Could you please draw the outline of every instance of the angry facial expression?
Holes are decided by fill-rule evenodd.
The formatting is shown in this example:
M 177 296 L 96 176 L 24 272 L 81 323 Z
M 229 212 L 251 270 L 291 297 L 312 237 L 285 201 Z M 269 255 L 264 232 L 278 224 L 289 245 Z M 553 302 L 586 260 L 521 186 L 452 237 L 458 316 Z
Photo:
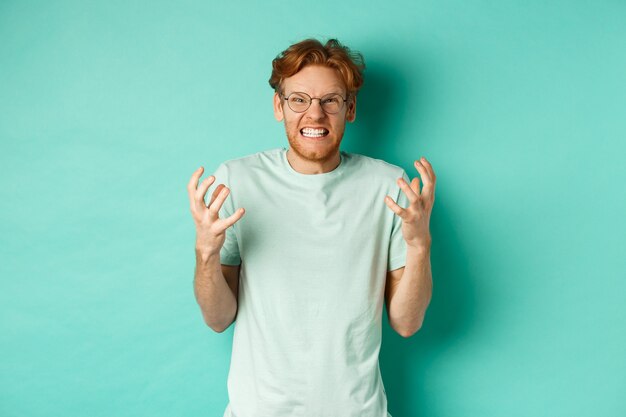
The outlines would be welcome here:
M 338 160 L 340 144 L 344 133 L 346 122 L 351 122 L 355 119 L 356 111 L 356 98 L 349 98 L 338 113 L 332 114 L 325 113 L 320 104 L 320 100 L 313 100 L 309 108 L 300 114 L 291 110 L 282 96 L 277 93 L 274 96 L 274 112 L 276 120 L 283 121 L 293 157 L 304 163 L 313 163 L 322 165 L 334 159 Z M 309 65 L 290 77 L 283 80 L 281 90 L 285 97 L 295 92 L 303 92 L 314 98 L 318 98 L 333 93 L 339 94 L 346 99 L 347 94 L 345 85 L 339 73 L 332 68 L 316 65 Z

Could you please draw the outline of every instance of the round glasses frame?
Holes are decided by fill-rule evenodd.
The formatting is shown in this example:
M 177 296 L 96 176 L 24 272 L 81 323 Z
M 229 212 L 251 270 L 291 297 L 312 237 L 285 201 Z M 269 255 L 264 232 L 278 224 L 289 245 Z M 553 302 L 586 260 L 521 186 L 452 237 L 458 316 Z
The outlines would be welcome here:
M 328 114 L 335 114 L 340 112 L 343 108 L 348 99 L 336 93 L 327 94 L 320 98 L 316 97 L 312 97 L 306 93 L 302 92 L 293 92 L 287 96 L 282 93 L 280 94 L 287 103 L 291 110 L 297 113 L 302 113 L 308 110 L 315 99 L 319 100 L 320 105 L 323 111 Z M 331 105 L 334 103 L 325 101 L 332 98 L 337 98 L 341 100 L 341 102 L 337 110 L 333 111 L 331 106 L 331 111 L 328 110 L 329 105 Z M 297 95 L 306 100 L 305 102 L 301 103 L 293 103 L 290 99 L 293 95 Z M 305 104 L 306 102 L 306 107 L 299 108 L 301 107 L 294 108 L 292 105 L 301 104 Z

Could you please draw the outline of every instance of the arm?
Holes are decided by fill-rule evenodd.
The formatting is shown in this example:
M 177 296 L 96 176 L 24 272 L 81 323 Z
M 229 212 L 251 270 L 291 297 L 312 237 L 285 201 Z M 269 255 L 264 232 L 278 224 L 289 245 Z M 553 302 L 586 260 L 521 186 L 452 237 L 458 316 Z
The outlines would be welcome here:
M 415 161 L 415 165 L 420 174 L 424 184 L 421 191 L 418 178 L 414 178 L 409 185 L 403 178 L 398 179 L 398 184 L 410 203 L 406 208 L 402 208 L 387 195 L 385 201 L 389 208 L 402 219 L 402 233 L 406 242 L 407 250 L 406 263 L 404 267 L 388 272 L 385 293 L 388 315 L 390 324 L 394 330 L 404 337 L 409 337 L 421 328 L 432 294 L 432 276 L 430 259 L 431 237 L 429 230 L 429 223 L 434 201 L 434 193 L 436 177 L 431 164 L 424 158 L 420 161 Z
M 214 191 L 208 207 L 204 199 L 209 187 L 215 180 L 215 176 L 210 176 L 198 186 L 198 182 L 204 168 L 200 168 L 192 175 L 188 188 L 192 214 L 196 227 L 196 266 L 194 280 L 194 293 L 201 310 L 205 323 L 216 332 L 223 332 L 235 320 L 237 309 L 239 266 L 220 265 L 220 251 L 225 241 L 225 231 L 242 217 L 244 213 L 243 209 L 238 210 L 228 218 L 220 219 L 218 213 L 229 192 L 228 188 L 221 184 Z
M 235 320 L 237 311 L 238 284 L 239 276 L 239 266 L 220 265 L 219 260 L 219 255 L 209 255 L 196 248 L 196 266 L 194 280 L 194 292 L 196 300 L 201 310 L 205 323 L 215 331 L 220 333 L 227 329 Z
M 422 251 L 409 247 L 407 251 L 407 259 L 405 267 L 387 272 L 387 278 L 385 294 L 389 323 L 394 330 L 403 337 L 409 337 L 414 334 L 421 328 L 432 294 L 432 275 L 430 261 L 430 247 L 424 247 Z

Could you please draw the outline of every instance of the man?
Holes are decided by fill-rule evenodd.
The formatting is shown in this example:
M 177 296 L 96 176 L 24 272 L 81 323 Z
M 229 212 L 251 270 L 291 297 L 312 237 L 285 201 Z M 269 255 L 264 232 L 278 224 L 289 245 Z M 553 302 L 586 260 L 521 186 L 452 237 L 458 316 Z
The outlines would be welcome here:
M 377 159 L 339 151 L 346 123 L 356 120 L 356 95 L 363 82 L 363 65 L 362 57 L 332 39 L 324 45 L 311 38 L 291 46 L 274 60 L 270 84 L 274 89 L 274 113 L 277 121 L 284 121 L 289 146 L 221 163 L 214 174 L 198 184 L 203 168 L 193 174 L 188 186 L 192 214 L 196 225 L 196 265 L 194 290 L 205 321 L 214 331 L 222 332 L 236 319 L 228 384 L 229 402 L 223 417 L 387 417 L 387 401 L 378 362 L 381 339 L 382 308 L 385 301 L 390 324 L 401 336 L 408 337 L 420 328 L 432 293 L 429 220 L 434 200 L 435 174 L 430 163 L 423 158 L 414 164 L 424 183 L 421 192 L 418 178 L 409 181 L 403 169 Z M 208 205 L 204 202 L 207 192 L 212 196 Z

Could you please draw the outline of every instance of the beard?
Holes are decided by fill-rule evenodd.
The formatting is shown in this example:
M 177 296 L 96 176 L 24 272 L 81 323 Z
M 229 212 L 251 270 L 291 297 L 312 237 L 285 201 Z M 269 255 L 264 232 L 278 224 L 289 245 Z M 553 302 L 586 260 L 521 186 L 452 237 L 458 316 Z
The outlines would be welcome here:
M 310 162 L 323 163 L 333 160 L 339 152 L 340 145 L 343 134 L 343 132 L 339 132 L 339 137 L 336 139 L 326 138 L 323 143 L 312 145 L 306 142 L 308 140 L 302 137 L 298 128 L 289 126 L 285 123 L 285 128 L 289 144 L 295 155 L 300 159 L 305 160 Z

